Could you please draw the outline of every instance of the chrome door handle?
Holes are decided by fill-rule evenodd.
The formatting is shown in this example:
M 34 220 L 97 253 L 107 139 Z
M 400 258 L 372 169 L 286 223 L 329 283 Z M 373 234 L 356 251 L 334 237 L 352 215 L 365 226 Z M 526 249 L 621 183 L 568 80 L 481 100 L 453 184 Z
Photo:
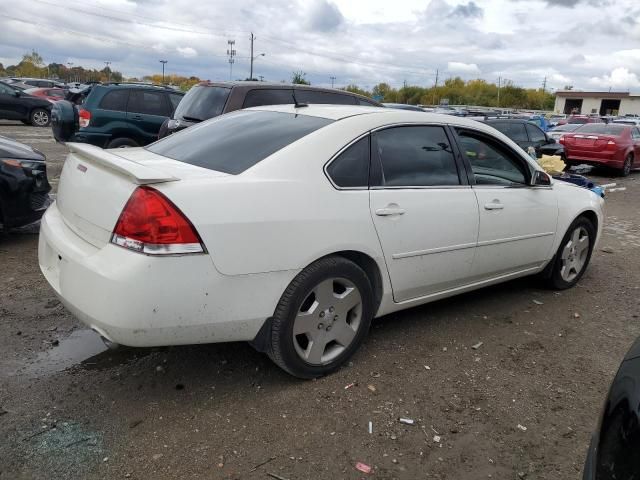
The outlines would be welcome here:
M 401 208 L 396 205 L 388 205 L 387 207 L 378 209 L 375 211 L 376 215 L 381 216 L 403 215 L 405 213 L 405 209 Z
M 488 203 L 484 205 L 485 210 L 500 210 L 504 209 L 504 205 L 498 202 L 491 202 L 493 203 Z

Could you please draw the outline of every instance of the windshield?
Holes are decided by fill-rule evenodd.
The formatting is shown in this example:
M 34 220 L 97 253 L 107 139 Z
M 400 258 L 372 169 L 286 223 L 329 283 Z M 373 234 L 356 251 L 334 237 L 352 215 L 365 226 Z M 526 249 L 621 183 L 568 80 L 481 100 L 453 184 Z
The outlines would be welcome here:
M 174 119 L 184 119 L 190 121 L 202 121 L 220 115 L 223 111 L 228 95 L 229 97 L 230 88 L 200 85 L 196 85 L 190 89 L 180 102 L 175 110 Z
M 608 124 L 600 123 L 592 123 L 590 124 L 586 124 L 577 129 L 575 133 L 603 134 L 601 135 L 621 135 L 624 130 L 629 127 L 625 125 Z
M 149 151 L 175 160 L 209 169 L 231 174 L 239 174 L 286 146 L 315 131 L 331 123 L 332 120 L 304 115 L 265 111 L 238 111 L 189 128 L 161 140 L 147 147 Z

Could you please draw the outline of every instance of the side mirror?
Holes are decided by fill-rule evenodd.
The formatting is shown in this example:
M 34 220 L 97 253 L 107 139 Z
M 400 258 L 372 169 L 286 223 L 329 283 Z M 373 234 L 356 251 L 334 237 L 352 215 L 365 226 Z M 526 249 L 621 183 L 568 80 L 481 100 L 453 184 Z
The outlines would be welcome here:
M 547 142 L 545 143 L 549 144 L 553 144 L 557 142 L 556 141 L 554 138 L 547 136 L 546 139 L 547 137 Z
M 551 186 L 551 178 L 545 171 L 535 170 L 532 176 L 531 181 L 531 186 Z

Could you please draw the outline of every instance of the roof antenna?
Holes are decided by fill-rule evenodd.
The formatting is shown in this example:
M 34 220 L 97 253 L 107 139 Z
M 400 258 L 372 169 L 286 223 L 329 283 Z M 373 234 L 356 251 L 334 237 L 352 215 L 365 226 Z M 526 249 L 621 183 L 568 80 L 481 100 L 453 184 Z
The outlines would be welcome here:
M 294 108 L 308 107 L 308 104 L 304 103 L 298 103 L 298 102 L 295 95 L 295 89 L 292 89 L 292 95 L 294 102 Z

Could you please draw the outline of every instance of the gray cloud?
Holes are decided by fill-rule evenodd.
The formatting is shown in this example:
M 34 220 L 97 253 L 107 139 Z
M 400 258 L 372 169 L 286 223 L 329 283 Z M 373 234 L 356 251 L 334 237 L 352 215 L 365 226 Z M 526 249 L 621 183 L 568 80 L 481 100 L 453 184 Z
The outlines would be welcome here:
M 340 27 L 345 21 L 343 16 L 339 9 L 336 5 L 325 0 L 315 0 L 313 3 L 309 13 L 309 25 L 312 30 L 318 32 L 327 32 L 334 31 Z
M 464 4 L 460 4 L 455 7 L 450 15 L 453 17 L 472 18 L 483 18 L 484 10 L 480 7 L 473 1 L 469 1 L 466 5 Z

